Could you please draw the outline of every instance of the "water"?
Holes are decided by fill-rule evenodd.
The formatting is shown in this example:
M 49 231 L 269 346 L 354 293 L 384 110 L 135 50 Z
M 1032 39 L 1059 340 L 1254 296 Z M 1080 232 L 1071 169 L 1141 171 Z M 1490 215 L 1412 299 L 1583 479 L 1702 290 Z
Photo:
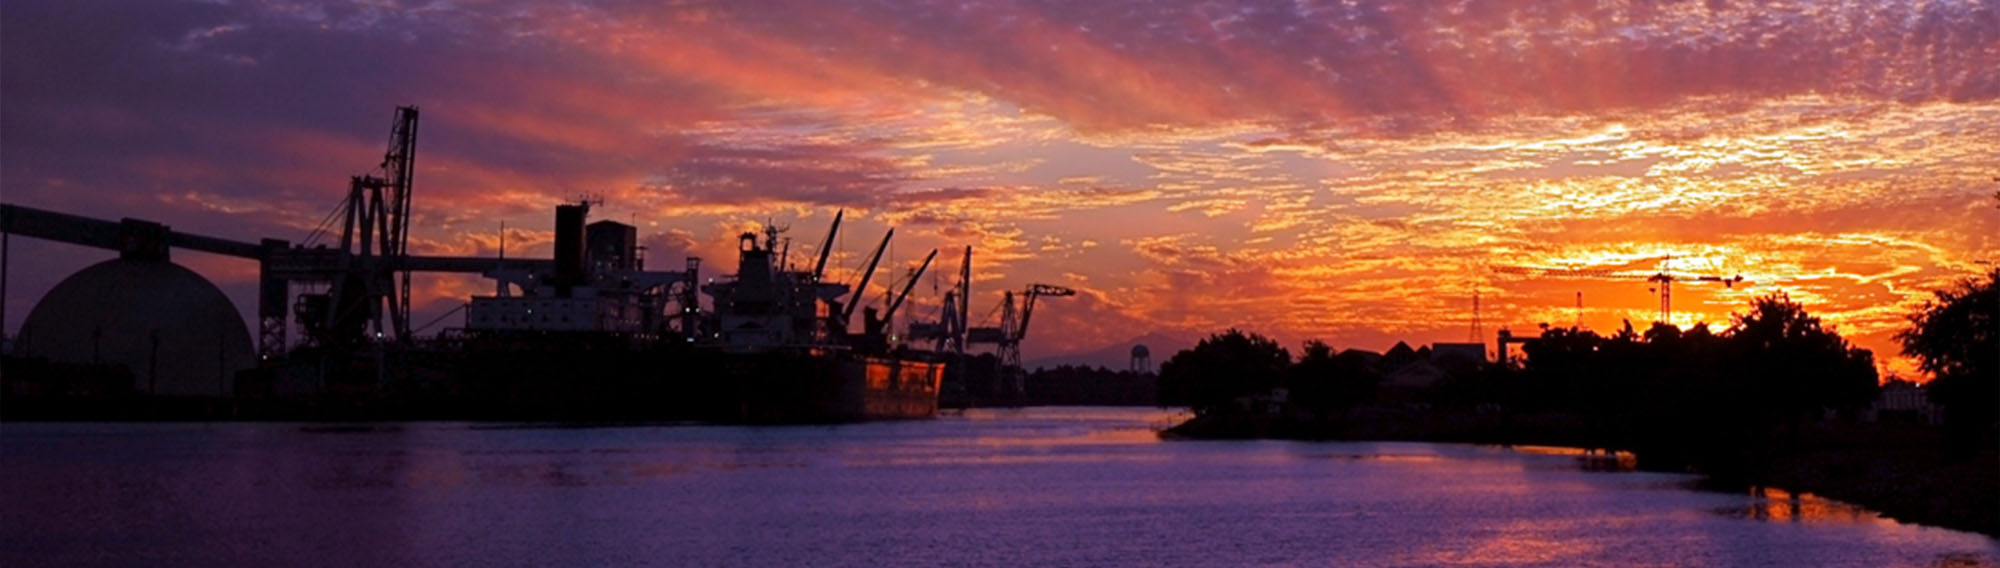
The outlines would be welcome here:
M 389 424 L 360 428 L 280 424 L 5 424 L 0 427 L 0 560 L 6 566 L 169 565 L 357 566 L 744 565 L 951 565 L 1028 566 L 1165 565 L 1923 566 L 2000 565 L 2000 542 L 1979 535 L 1901 524 L 1822 499 L 1694 491 L 1687 475 L 1588 471 L 1565 452 L 1414 443 L 1160 442 L 1150 433 L 1168 414 L 1127 408 L 978 411 L 934 421 L 807 427 L 650 426 L 577 428 L 445 423 Z

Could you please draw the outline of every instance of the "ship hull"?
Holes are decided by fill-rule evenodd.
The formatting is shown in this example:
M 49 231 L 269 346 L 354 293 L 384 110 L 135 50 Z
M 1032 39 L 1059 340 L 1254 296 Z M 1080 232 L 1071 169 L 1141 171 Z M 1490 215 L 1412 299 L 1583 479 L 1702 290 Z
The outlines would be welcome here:
M 747 353 L 661 343 L 639 344 L 618 337 L 571 334 L 487 334 L 447 347 L 398 351 L 379 356 L 301 353 L 285 363 L 267 366 L 238 377 L 236 398 L 213 399 L 216 404 L 181 404 L 133 394 L 87 397 L 1 396 L 8 418 L 70 419 L 451 420 L 602 422 L 607 421 L 696 421 L 716 423 L 831 423 L 936 417 L 946 361 L 906 355 L 866 355 L 834 349 L 776 349 Z
M 901 419 L 923 419 L 937 416 L 938 395 L 945 368 L 944 362 L 898 357 L 816 353 L 781 354 L 761 353 L 752 355 L 730 355 L 722 380 L 738 385 L 734 398 L 735 421 L 750 423 L 822 423 Z

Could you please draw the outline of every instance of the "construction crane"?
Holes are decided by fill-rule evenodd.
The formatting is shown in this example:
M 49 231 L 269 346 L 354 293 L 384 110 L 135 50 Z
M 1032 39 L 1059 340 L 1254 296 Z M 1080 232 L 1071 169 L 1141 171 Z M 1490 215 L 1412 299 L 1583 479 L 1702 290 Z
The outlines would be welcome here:
M 1677 273 L 1666 268 L 1667 258 L 1663 260 L 1661 268 L 1652 274 L 1637 273 L 1626 269 L 1598 269 L 1519 266 L 1494 266 L 1491 270 L 1497 273 L 1541 277 L 1565 277 L 1619 280 L 1643 280 L 1653 284 L 1649 291 L 1657 294 L 1659 298 L 1659 322 L 1671 324 L 1672 309 L 1671 305 L 1672 291 L 1675 282 L 1720 282 L 1728 289 L 1745 280 L 1741 275 L 1726 277 L 1720 276 Z M 1579 291 L 1579 307 L 1581 302 Z

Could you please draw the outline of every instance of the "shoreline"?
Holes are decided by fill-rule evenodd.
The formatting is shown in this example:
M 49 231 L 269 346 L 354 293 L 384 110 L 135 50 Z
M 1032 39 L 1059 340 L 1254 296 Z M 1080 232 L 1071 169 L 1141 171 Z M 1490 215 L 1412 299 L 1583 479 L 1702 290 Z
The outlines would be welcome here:
M 1741 473 L 1720 475 L 1678 462 L 1647 458 L 1646 452 L 1614 447 L 1601 432 L 1592 432 L 1579 419 L 1557 415 L 1513 416 L 1370 410 L 1338 419 L 1309 421 L 1245 415 L 1197 416 L 1156 432 L 1164 440 L 1201 440 L 1396 441 L 1469 444 L 1495 446 L 1552 446 L 1591 450 L 1632 451 L 1637 471 L 1701 474 L 1703 485 L 1719 489 L 1769 487 L 1817 496 L 1858 506 L 1897 522 L 1969 532 L 2000 540 L 2000 463 L 2000 453 L 1990 449 L 1965 458 L 1948 458 L 1939 454 L 1937 444 L 1914 430 L 1876 427 L 1865 430 L 1847 425 L 1824 426 L 1803 436 L 1795 447 L 1753 456 L 1757 464 Z

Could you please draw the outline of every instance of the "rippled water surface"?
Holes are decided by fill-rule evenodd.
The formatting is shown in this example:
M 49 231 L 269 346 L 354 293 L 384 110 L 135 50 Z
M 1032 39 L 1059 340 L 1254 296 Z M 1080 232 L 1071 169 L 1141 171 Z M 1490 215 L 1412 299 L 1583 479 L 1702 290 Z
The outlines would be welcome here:
M 1689 476 L 1603 471 L 1562 450 L 1403 443 L 1161 442 L 1150 432 L 1170 416 L 1160 411 L 1117 409 L 984 410 L 933 421 L 806 427 L 643 426 L 589 427 L 446 423 L 383 424 L 363 427 L 289 424 L 4 424 L 0 433 L 0 565 L 147 565 L 382 566 L 733 565 L 1127 565 L 1964 566 L 2000 566 L 2000 542 L 1973 534 L 1900 524 L 1840 503 L 1775 491 L 1741 494 L 1694 491 Z

